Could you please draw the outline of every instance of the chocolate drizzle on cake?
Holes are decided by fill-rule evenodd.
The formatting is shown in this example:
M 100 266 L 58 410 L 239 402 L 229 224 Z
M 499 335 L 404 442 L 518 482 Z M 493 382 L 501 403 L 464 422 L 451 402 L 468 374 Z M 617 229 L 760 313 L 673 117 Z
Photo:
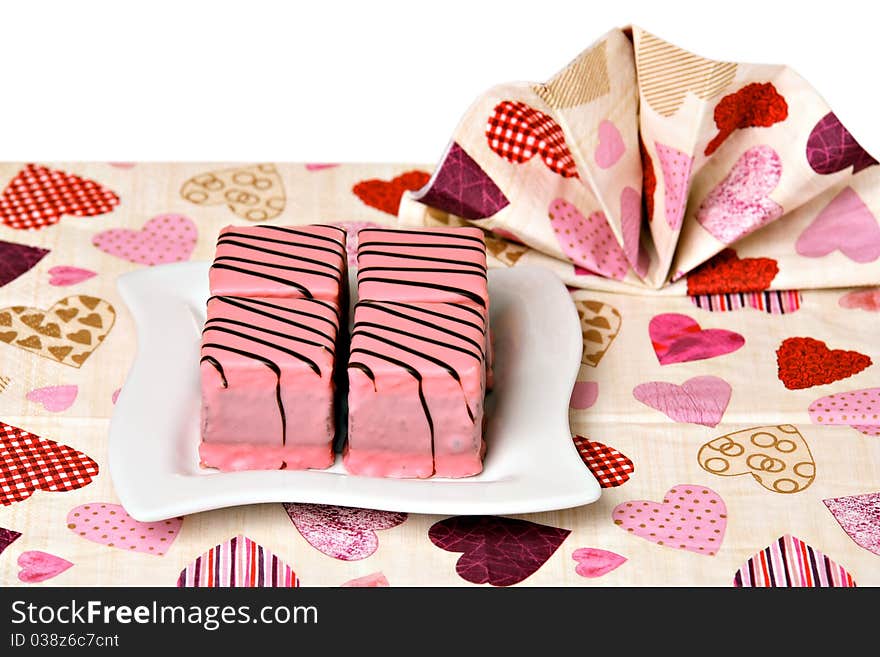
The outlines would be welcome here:
M 446 315 L 408 304 L 397 302 L 361 301 L 356 306 L 370 309 L 379 313 L 399 318 L 428 329 L 422 334 L 395 327 L 390 318 L 385 324 L 361 319 L 355 321 L 352 332 L 352 341 L 358 336 L 377 341 L 418 358 L 426 360 L 446 371 L 458 384 L 461 389 L 469 419 L 472 423 L 476 418 L 465 393 L 460 373 L 448 362 L 427 353 L 427 345 L 433 345 L 467 355 L 479 364 L 485 362 L 484 346 L 467 336 L 460 334 L 429 319 L 433 316 L 471 327 L 483 335 L 484 327 L 451 314 Z M 423 378 L 417 364 L 360 347 L 352 349 L 351 354 L 363 353 L 401 367 L 417 380 L 420 399 L 430 429 L 433 451 L 433 420 L 423 392 Z M 348 368 L 361 370 L 373 383 L 374 391 L 378 391 L 374 372 L 363 362 L 351 361 Z M 405 345 L 399 338 L 406 338 L 426 345 L 425 350 Z M 436 304 L 464 310 L 471 310 L 465 304 Z M 440 333 L 437 337 L 449 336 L 454 339 L 437 339 L 424 334 L 433 331 Z M 400 308 L 408 310 L 413 314 L 401 313 Z
M 246 297 L 214 296 L 211 300 L 241 309 L 299 329 L 316 336 L 317 340 L 260 326 L 257 320 L 251 323 L 220 317 L 213 317 L 206 322 L 203 331 L 204 336 L 217 333 L 231 336 L 287 354 L 306 364 L 317 376 L 322 377 L 321 368 L 313 359 L 288 346 L 280 344 L 281 340 L 325 350 L 331 355 L 335 355 L 335 342 L 333 333 L 324 331 L 292 318 L 302 319 L 308 317 L 328 323 L 333 329 L 338 329 L 338 318 L 331 304 L 317 300 L 300 300 L 301 303 L 312 303 L 334 311 L 333 319 L 299 309 L 295 310 L 273 303 Z M 215 342 L 204 342 L 202 351 L 213 349 L 234 353 L 264 363 L 276 376 L 276 399 L 282 423 L 282 444 L 286 444 L 286 434 L 287 420 L 281 395 L 281 368 L 275 361 L 264 355 L 222 343 L 218 336 Z M 201 357 L 201 362 L 209 362 L 221 376 L 224 389 L 229 386 L 221 363 L 216 357 L 208 354 Z M 276 312 L 269 312 L 264 308 L 271 308 Z M 279 339 L 272 340 L 268 336 Z
M 208 320 L 206 326 L 212 322 L 221 322 L 237 324 L 259 330 L 285 338 L 299 341 L 328 349 L 331 353 L 335 353 L 335 345 L 334 336 L 338 331 L 338 317 L 335 321 L 321 315 L 299 309 L 295 311 L 278 304 L 247 297 L 221 296 L 212 296 L 209 301 L 213 300 L 290 325 L 320 336 L 327 339 L 327 344 L 325 345 L 296 338 L 288 334 L 260 328 L 254 324 L 250 324 L 219 318 Z M 333 328 L 333 333 L 325 332 L 306 324 L 283 317 L 278 313 L 285 313 L 297 317 L 307 317 L 327 323 Z M 336 309 L 329 303 L 313 299 L 305 299 L 308 303 L 320 304 L 336 313 Z M 270 312 L 262 308 L 270 308 L 276 312 Z
M 484 297 L 474 292 L 468 285 L 442 284 L 420 280 L 416 277 L 406 277 L 405 274 L 436 274 L 448 280 L 457 276 L 478 277 L 485 281 L 488 275 L 485 262 L 469 262 L 463 259 L 436 256 L 437 250 L 463 250 L 473 252 L 485 258 L 485 246 L 482 238 L 458 233 L 426 231 L 412 232 L 369 228 L 360 230 L 361 234 L 371 232 L 393 234 L 400 240 L 362 242 L 358 252 L 358 263 L 365 257 L 373 256 L 401 261 L 400 266 L 378 265 L 368 265 L 358 269 L 358 285 L 371 282 L 431 289 L 451 293 L 463 299 L 467 299 L 486 309 L 486 301 Z M 425 235 L 444 238 L 442 242 L 431 243 L 419 241 L 417 237 Z M 409 251 L 403 254 L 402 249 Z
M 423 379 L 421 373 L 413 366 L 385 354 L 362 348 L 353 348 L 350 353 L 351 356 L 360 353 L 377 358 L 396 365 L 400 367 L 406 371 L 417 381 L 419 398 L 429 429 L 431 439 L 432 459 L 434 454 L 434 426 L 432 417 L 423 390 Z M 367 365 L 356 361 L 350 361 L 348 367 L 364 371 L 372 381 L 375 389 L 375 377 Z
M 200 358 L 200 363 L 207 362 L 213 366 L 220 376 L 222 385 L 224 389 L 228 388 L 228 384 L 222 364 L 218 360 L 212 356 L 207 355 Z
M 254 229 L 244 230 L 229 230 L 221 234 L 217 244 L 218 248 L 225 246 L 232 248 L 235 255 L 220 255 L 215 260 L 211 268 L 227 270 L 268 280 L 295 288 L 306 298 L 313 298 L 314 294 L 300 277 L 287 278 L 281 275 L 286 272 L 329 278 L 341 286 L 345 265 L 345 248 L 342 241 L 330 237 L 292 228 L 273 226 L 261 226 L 261 230 L 280 233 L 279 239 L 255 233 Z M 283 259 L 291 264 L 269 263 L 259 256 L 263 254 Z M 282 251 L 264 245 L 276 244 L 288 247 L 291 251 Z M 303 254 L 300 250 L 315 251 L 315 258 Z M 331 229 L 344 232 L 336 227 L 326 226 Z M 252 253 L 254 257 L 244 257 Z M 293 236 L 300 238 L 293 241 Z
M 217 343 L 206 343 L 202 345 L 202 350 L 211 348 L 233 353 L 262 362 L 265 365 L 276 375 L 276 385 L 275 389 L 276 397 L 276 402 L 279 410 L 282 426 L 282 445 L 286 444 L 286 434 L 287 420 L 281 395 L 281 371 L 279 366 L 273 361 L 258 354 L 235 348 L 230 346 Z M 225 377 L 222 372 L 222 367 L 216 359 L 207 360 L 210 357 L 202 357 L 201 362 L 208 362 L 216 368 L 219 366 L 219 371 L 225 382 Z

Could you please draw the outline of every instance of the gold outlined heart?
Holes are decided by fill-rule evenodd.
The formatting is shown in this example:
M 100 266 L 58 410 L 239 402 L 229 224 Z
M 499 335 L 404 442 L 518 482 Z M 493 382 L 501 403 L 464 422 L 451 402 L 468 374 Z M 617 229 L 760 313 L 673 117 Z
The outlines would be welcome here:
M 80 367 L 102 343 L 114 325 L 116 316 L 114 308 L 107 302 L 96 297 L 77 295 L 63 298 L 46 310 L 21 306 L 0 309 L 0 341 L 36 354 L 56 362 L 76 368 Z
M 192 177 L 183 184 L 180 193 L 184 199 L 195 204 L 208 206 L 224 204 L 237 215 L 247 220 L 257 222 L 270 220 L 280 215 L 286 205 L 286 195 L 282 179 L 274 164 L 257 164 L 202 173 Z

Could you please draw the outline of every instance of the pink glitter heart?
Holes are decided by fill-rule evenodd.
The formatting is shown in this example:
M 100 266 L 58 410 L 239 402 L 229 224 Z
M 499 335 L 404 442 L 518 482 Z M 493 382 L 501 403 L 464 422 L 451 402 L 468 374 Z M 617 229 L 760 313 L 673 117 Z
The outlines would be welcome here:
M 285 503 L 284 507 L 291 521 L 308 543 L 323 553 L 334 558 L 347 561 L 360 560 L 368 557 L 374 553 L 378 547 L 378 538 L 375 531 L 393 528 L 403 523 L 407 518 L 408 514 L 357 508 L 315 504 Z

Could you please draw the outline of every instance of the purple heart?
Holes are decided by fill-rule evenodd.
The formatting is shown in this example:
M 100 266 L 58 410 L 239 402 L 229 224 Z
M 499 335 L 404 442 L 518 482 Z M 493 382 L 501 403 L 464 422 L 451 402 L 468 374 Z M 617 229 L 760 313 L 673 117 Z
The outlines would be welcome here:
M 0 527 L 0 554 L 2 554 L 5 549 L 21 536 L 21 533 L 16 531 Z
M 565 529 L 543 525 L 523 520 L 492 516 L 456 516 L 436 523 L 429 529 L 429 538 L 435 545 L 447 551 L 463 553 L 456 563 L 456 571 L 463 579 L 476 584 L 488 583 L 494 586 L 509 586 L 520 582 L 538 570 L 553 554 L 571 532 Z
M 877 160 L 866 151 L 862 147 L 840 121 L 833 112 L 829 112 L 814 127 L 808 139 L 806 147 L 806 157 L 813 170 L 820 174 L 826 175 L 843 171 L 852 165 L 854 174 L 870 166 L 878 164 Z
M 424 192 L 417 194 L 414 198 L 427 205 L 471 220 L 481 219 L 494 215 L 509 204 L 508 200 L 497 186 L 481 168 L 457 143 L 453 142 L 450 147 L 438 170 Z
M 6 285 L 31 269 L 51 251 L 51 250 L 4 241 L 0 241 L 0 287 Z

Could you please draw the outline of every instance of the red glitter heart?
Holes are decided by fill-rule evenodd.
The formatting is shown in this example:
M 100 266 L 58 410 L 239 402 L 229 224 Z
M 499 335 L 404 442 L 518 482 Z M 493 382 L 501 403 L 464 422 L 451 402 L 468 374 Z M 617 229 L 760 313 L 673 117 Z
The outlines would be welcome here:
M 756 292 L 765 290 L 769 287 L 779 270 L 777 262 L 769 258 L 739 258 L 735 250 L 726 248 L 687 276 L 688 295 L 713 294 L 727 294 L 745 292 Z
M 870 357 L 855 351 L 841 350 L 830 350 L 824 342 L 808 337 L 792 337 L 783 341 L 777 351 L 778 377 L 788 389 L 802 389 L 834 382 L 852 376 L 872 365 Z

